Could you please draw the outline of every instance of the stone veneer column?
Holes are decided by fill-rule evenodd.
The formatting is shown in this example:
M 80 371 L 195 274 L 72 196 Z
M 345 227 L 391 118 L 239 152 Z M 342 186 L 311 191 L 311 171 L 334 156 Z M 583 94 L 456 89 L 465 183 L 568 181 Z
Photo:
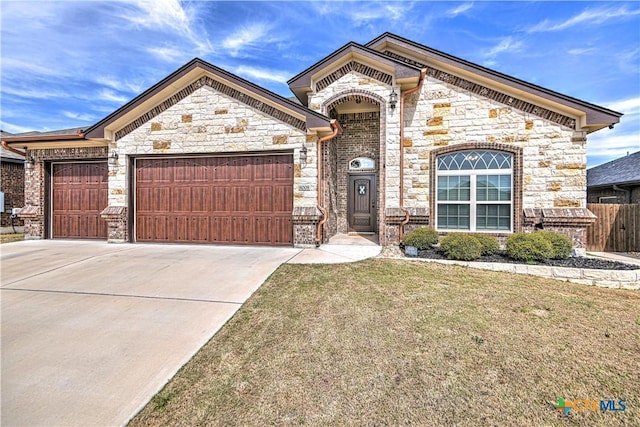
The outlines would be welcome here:
M 109 206 L 101 212 L 101 217 L 107 222 L 108 228 L 108 234 L 107 241 L 110 243 L 124 243 L 128 241 L 128 233 L 127 208 L 123 206 Z
M 25 205 L 18 214 L 19 218 L 24 219 L 24 238 L 27 240 L 37 240 L 45 238 L 45 214 L 44 210 L 45 200 L 44 184 L 45 178 L 44 164 L 42 160 L 36 159 L 32 165 L 25 167 Z M 31 151 L 27 151 L 27 158 L 33 155 Z

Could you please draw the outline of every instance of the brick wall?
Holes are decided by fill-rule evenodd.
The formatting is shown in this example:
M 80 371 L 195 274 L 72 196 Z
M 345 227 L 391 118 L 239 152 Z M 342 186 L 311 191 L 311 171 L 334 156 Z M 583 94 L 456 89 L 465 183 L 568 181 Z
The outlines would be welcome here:
M 373 173 L 377 173 L 379 169 L 380 147 L 380 114 L 376 112 L 368 112 L 365 113 L 340 114 L 337 118 L 343 128 L 343 134 L 336 138 L 337 151 L 336 156 L 336 187 L 337 201 L 336 211 L 338 233 L 348 233 L 348 220 L 347 216 L 349 161 L 357 157 L 368 157 L 374 159 L 376 166 Z M 378 177 L 376 200 L 376 205 L 380 207 L 380 183 Z
M 10 217 L 12 208 L 22 208 L 24 205 L 24 167 L 22 163 L 7 162 L 3 161 L 0 166 L 0 191 L 4 191 L 4 212 L 0 214 L 0 226 L 4 227 L 13 225 Z M 16 226 L 24 224 L 22 219 L 16 218 L 13 222 Z
M 45 239 L 46 233 L 48 200 L 47 191 L 49 178 L 47 171 L 51 161 L 84 160 L 107 160 L 107 147 L 81 147 L 77 148 L 64 148 L 27 150 L 27 156 L 32 156 L 34 160 L 33 166 L 25 168 L 25 207 L 18 216 L 25 220 L 25 239 Z

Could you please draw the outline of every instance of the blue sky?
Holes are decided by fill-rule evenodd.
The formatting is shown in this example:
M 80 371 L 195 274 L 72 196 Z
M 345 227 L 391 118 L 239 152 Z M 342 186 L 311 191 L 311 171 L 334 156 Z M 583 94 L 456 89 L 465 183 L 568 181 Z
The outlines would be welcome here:
M 588 163 L 590 167 L 640 149 L 640 2 L 549 2 L 444 1 L 438 2 L 293 2 L 277 1 L 231 2 L 159 0 L 143 1 L 41 1 L 1 1 L 1 99 L 0 128 L 9 132 L 41 131 L 88 126 L 95 123 L 196 56 L 284 96 L 292 96 L 285 81 L 350 41 L 365 43 L 387 31 L 549 89 L 625 113 L 620 124 L 590 135 L 588 143 Z

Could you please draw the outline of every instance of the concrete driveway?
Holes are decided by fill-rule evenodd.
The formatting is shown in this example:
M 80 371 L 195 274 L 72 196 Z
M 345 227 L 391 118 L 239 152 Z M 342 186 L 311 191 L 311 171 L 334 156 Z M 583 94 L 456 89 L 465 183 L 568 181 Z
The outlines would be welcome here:
M 66 241 L 25 241 L 1 246 L 1 329 L 2 339 L 1 362 L 1 425 L 121 425 L 127 422 L 224 324 L 279 265 L 299 253 L 300 249 L 215 246 L 126 244 L 117 245 L 100 242 Z

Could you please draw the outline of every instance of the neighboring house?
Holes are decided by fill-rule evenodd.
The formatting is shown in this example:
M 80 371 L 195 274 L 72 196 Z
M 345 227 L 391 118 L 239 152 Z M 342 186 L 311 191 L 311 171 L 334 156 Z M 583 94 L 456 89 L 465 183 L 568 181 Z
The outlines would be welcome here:
M 289 100 L 196 58 L 104 119 L 81 132 L 55 136 L 41 135 L 4 138 L 5 144 L 28 148 L 27 199 L 22 215 L 26 220 L 27 238 L 97 238 L 112 241 L 217 243 L 307 246 L 326 241 L 337 232 L 377 233 L 382 245 L 398 242 L 402 234 L 418 226 L 433 226 L 443 233 L 451 231 L 489 232 L 501 236 L 542 227 L 568 233 L 577 248 L 585 248 L 585 228 L 595 218 L 586 208 L 586 135 L 619 122 L 620 113 L 563 95 L 491 70 L 386 32 L 366 45 L 349 43 L 294 77 L 288 83 L 299 102 Z
M 0 227 L 21 226 L 24 222 L 17 217 L 11 218 L 13 208 L 20 208 L 24 206 L 24 157 L 18 154 L 0 147 Z M 0 131 L 1 138 L 13 136 L 12 134 L 4 131 Z
M 640 151 L 633 153 L 587 170 L 587 199 L 588 203 L 610 203 L 625 204 L 640 203 Z

